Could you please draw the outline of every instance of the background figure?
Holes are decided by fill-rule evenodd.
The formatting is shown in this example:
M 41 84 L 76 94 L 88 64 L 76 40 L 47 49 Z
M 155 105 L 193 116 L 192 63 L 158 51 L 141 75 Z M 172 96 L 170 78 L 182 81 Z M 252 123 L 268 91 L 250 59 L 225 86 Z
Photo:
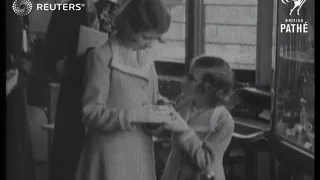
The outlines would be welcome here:
M 84 136 L 84 127 L 81 122 L 81 100 L 83 92 L 82 87 L 84 71 L 83 73 L 85 59 L 81 57 L 76 57 L 78 42 L 79 31 L 80 25 L 91 27 L 94 27 L 95 21 L 98 17 L 95 8 L 91 9 L 89 8 L 94 7 L 95 1 L 77 0 L 72 0 L 71 3 L 86 3 L 88 8 L 80 11 L 54 11 L 47 29 L 45 49 L 46 49 L 46 55 L 45 62 L 48 76 L 54 77 L 57 63 L 62 60 L 65 60 L 62 67 L 64 73 L 59 81 L 60 81 L 60 92 L 58 100 L 56 115 L 54 135 L 52 154 L 50 155 L 49 174 L 50 180 L 69 180 L 73 179 L 77 164 L 79 160 L 79 156 Z
M 34 162 L 33 158 L 32 145 L 29 125 L 26 114 L 26 92 L 28 72 L 26 57 L 22 57 L 27 53 L 23 51 L 22 46 L 23 42 L 22 37 L 23 28 L 28 27 L 28 19 L 25 17 L 17 16 L 12 10 L 12 5 L 13 1 L 7 1 L 6 13 L 7 15 L 6 29 L 7 33 L 7 46 L 6 69 L 8 70 L 19 69 L 19 77 L 16 70 L 14 70 L 13 77 L 17 76 L 17 83 L 10 93 L 7 97 L 6 131 L 6 147 L 7 155 L 6 164 L 7 180 L 35 180 Z

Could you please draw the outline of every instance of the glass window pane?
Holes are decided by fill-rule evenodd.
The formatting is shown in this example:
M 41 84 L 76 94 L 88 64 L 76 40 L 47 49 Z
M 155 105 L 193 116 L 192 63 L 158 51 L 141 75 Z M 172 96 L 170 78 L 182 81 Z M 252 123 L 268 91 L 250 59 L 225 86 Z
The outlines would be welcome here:
M 204 0 L 205 10 L 205 53 L 211 55 L 223 57 L 227 61 L 228 61 L 232 68 L 237 69 L 242 69 L 255 70 L 256 58 L 256 45 L 257 23 L 257 0 Z
M 184 63 L 185 61 L 185 48 L 186 18 L 186 6 L 185 1 L 182 1 L 178 6 L 174 7 L 171 11 L 172 19 L 170 28 L 168 32 L 163 36 L 163 41 L 164 39 L 165 43 L 160 43 L 156 45 L 157 52 L 158 56 L 157 61 L 179 62 Z
M 314 134 L 315 130 L 314 121 L 314 68 L 314 33 L 313 29 L 314 25 L 314 0 L 310 0 L 306 1 L 302 0 L 303 1 L 289 2 L 285 4 L 280 1 L 279 3 L 278 36 L 278 47 L 279 55 L 277 59 L 276 70 L 277 71 L 276 82 L 277 98 L 276 96 L 277 106 L 277 131 L 280 136 L 292 143 L 310 152 L 314 153 Z M 306 21 L 307 23 L 307 29 L 302 28 Z M 296 5 L 297 7 L 292 12 L 290 17 L 290 12 Z M 300 15 L 297 14 L 300 7 Z M 302 2 L 302 4 L 298 4 L 297 2 Z

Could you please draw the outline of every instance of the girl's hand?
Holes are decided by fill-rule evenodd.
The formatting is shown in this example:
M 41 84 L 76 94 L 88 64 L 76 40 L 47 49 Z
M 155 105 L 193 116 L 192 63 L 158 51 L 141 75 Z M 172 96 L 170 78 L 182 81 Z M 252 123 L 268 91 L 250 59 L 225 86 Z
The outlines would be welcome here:
M 6 72 L 6 95 L 10 94 L 10 93 L 15 86 L 17 85 L 19 72 L 18 71 L 17 69 L 13 69 L 15 70 L 10 70 Z
M 175 107 L 175 103 L 174 102 L 167 99 L 160 99 L 157 101 L 157 105 L 162 106 L 169 106 L 170 108 L 174 108 Z
M 168 130 L 176 132 L 181 132 L 189 129 L 189 127 L 187 123 L 185 121 L 177 112 L 174 112 L 172 116 L 171 114 L 171 121 L 166 122 L 164 127 Z
M 165 97 L 160 95 L 160 97 L 156 103 L 158 105 L 169 105 L 173 107 L 174 107 L 175 103 L 176 102 L 171 101 Z
M 169 116 L 173 115 L 175 111 L 173 107 L 169 105 L 152 105 L 151 108 L 150 114 L 153 115 L 165 116 Z

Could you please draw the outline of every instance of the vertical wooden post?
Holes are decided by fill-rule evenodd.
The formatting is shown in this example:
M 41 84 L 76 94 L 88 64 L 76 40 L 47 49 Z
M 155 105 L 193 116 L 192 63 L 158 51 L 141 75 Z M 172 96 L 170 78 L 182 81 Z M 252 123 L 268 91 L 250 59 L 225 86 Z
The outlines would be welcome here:
M 271 85 L 272 73 L 271 66 L 272 68 L 272 47 L 273 43 L 272 42 L 273 38 L 272 34 L 273 30 L 273 9 L 274 11 L 273 4 L 274 2 L 270 0 L 269 1 L 263 0 L 259 0 L 258 3 L 257 33 L 256 60 L 256 84 L 258 85 L 265 86 L 269 86 Z
M 204 23 L 204 19 L 203 14 L 204 16 L 204 11 L 203 0 L 187 0 L 186 5 L 186 15 L 187 19 L 186 26 L 186 45 L 185 47 L 186 55 L 185 72 L 187 73 L 189 70 L 189 66 L 192 59 L 193 58 L 203 53 L 204 51 L 204 35 L 203 31 Z

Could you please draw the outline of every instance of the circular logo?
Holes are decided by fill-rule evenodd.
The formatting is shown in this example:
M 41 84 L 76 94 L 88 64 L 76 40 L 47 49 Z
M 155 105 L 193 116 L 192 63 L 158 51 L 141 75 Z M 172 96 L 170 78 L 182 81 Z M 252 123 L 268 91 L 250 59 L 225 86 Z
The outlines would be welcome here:
M 25 16 L 31 13 L 32 9 L 32 4 L 30 0 L 15 0 L 13 3 L 12 7 L 14 12 L 18 15 L 21 16 Z

